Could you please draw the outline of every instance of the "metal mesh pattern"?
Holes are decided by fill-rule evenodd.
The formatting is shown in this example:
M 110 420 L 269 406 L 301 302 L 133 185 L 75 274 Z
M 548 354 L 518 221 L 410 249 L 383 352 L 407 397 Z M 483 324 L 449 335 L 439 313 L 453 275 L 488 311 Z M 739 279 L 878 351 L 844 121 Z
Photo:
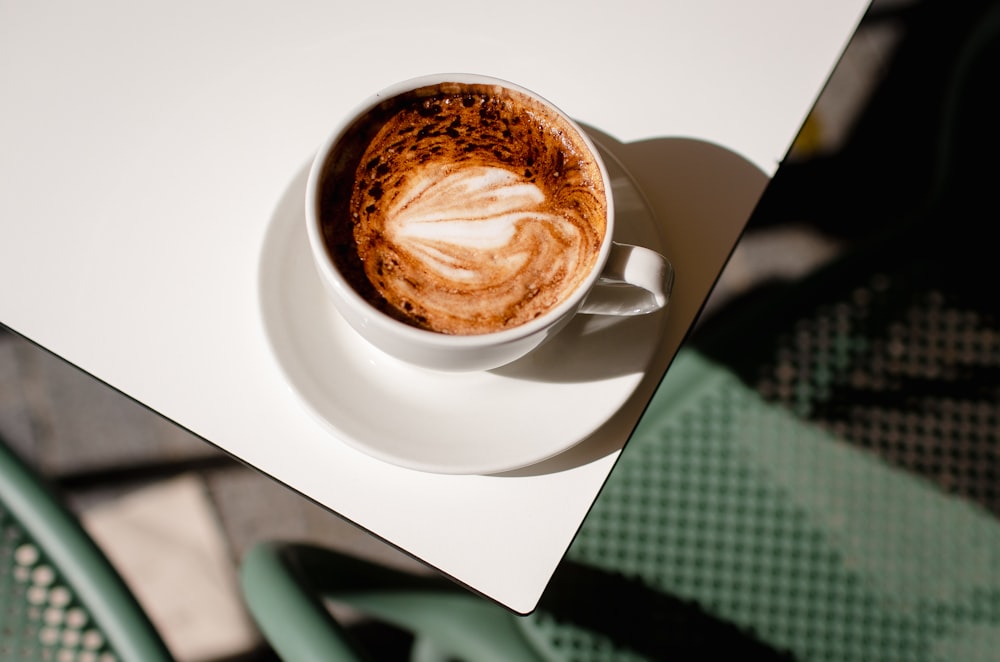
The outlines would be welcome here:
M 110 649 L 99 629 L 94 624 L 86 608 L 77 601 L 71 588 L 65 583 L 58 570 L 12 516 L 0 506 L 0 659 L 22 662 L 114 662 L 119 659 Z
M 777 337 L 770 359 L 759 368 L 753 384 L 766 398 L 778 402 L 896 465 L 932 480 L 943 489 L 980 503 L 995 514 L 1000 514 L 1000 328 L 992 315 L 968 304 L 944 288 L 929 287 L 910 292 L 912 285 L 900 276 L 880 274 L 845 293 L 839 301 L 820 306 Z
M 1000 640 L 1000 526 L 989 513 L 969 502 L 946 495 L 930 482 L 888 465 L 872 455 L 764 400 L 734 375 L 693 353 L 681 354 L 570 551 L 569 559 L 620 574 L 656 592 L 678 597 L 798 660 L 995 660 Z M 553 654 L 576 660 L 639 660 L 631 642 L 588 633 L 541 611 L 522 623 Z M 668 656 L 671 635 L 681 649 L 692 650 L 688 632 L 663 633 L 663 650 L 646 652 L 656 659 Z

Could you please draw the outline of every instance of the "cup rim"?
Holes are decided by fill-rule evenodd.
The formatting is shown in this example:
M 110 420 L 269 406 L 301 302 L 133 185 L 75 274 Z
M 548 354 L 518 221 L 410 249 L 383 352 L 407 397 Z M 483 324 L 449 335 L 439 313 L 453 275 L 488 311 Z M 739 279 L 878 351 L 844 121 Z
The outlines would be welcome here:
M 357 105 L 337 123 L 318 148 L 311 165 L 307 181 L 305 206 L 307 231 L 312 254 L 326 281 L 333 286 L 343 302 L 360 312 L 367 325 L 376 325 L 411 342 L 437 347 L 468 348 L 495 346 L 511 343 L 544 331 L 578 308 L 601 275 L 607 261 L 613 241 L 614 221 L 614 206 L 611 182 L 604 160 L 596 144 L 582 127 L 558 106 L 539 94 L 516 83 L 490 75 L 457 72 L 421 75 L 400 81 L 382 88 Z M 493 84 L 524 94 L 543 103 L 555 112 L 574 129 L 595 160 L 605 188 L 605 230 L 600 249 L 591 271 L 565 299 L 538 317 L 511 328 L 477 334 L 448 334 L 412 326 L 377 309 L 355 290 L 335 266 L 322 237 L 317 195 L 320 177 L 329 154 L 358 117 L 384 101 L 413 90 L 447 82 L 466 84 Z M 342 305 L 335 300 L 338 309 Z

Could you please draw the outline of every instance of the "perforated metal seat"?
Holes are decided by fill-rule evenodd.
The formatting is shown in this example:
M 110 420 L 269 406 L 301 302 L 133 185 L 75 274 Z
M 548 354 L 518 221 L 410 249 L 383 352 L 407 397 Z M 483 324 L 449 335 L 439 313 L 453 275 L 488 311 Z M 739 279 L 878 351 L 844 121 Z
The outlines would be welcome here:
M 765 400 L 733 374 L 691 351 L 681 355 L 568 554 L 571 561 L 615 573 L 643 586 L 649 595 L 670 595 L 750 634 L 779 654 L 805 660 L 994 660 L 1000 631 L 1000 524 L 992 514 L 972 502 L 948 495 L 927 479 L 891 465 L 881 458 Z M 562 659 L 591 660 L 659 658 L 668 654 L 671 636 L 680 650 L 692 653 L 715 646 L 670 633 L 671 618 L 639 616 L 646 633 L 636 637 L 631 626 L 617 642 L 614 626 L 601 635 L 579 628 L 579 617 L 540 611 L 521 622 L 534 641 Z M 559 589 L 574 595 L 559 602 L 606 599 L 561 583 Z M 719 625 L 702 630 L 718 637 Z

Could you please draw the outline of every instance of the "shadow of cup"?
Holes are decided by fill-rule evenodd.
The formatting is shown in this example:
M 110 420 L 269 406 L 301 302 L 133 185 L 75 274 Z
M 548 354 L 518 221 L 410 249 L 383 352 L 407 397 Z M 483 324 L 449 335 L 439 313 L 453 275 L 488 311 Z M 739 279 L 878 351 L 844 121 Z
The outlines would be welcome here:
M 495 372 L 514 378 L 559 381 L 607 378 L 610 370 L 622 375 L 637 369 L 645 370 L 644 380 L 617 414 L 581 443 L 555 457 L 525 468 L 497 475 L 522 476 L 557 472 L 585 464 L 622 449 L 622 439 L 627 439 L 697 317 L 770 179 L 756 166 L 738 154 L 717 145 L 693 139 L 665 137 L 624 144 L 588 126 L 590 135 L 628 170 L 656 218 L 656 229 L 674 270 L 676 280 L 663 329 L 651 362 L 639 357 L 638 343 L 628 343 L 629 334 L 611 325 L 643 325 L 642 318 L 612 318 L 601 324 L 587 326 L 584 320 L 576 320 L 560 333 L 580 334 L 572 343 L 545 344 L 532 354 Z M 616 345 L 609 347 L 607 335 L 615 335 Z M 627 213 L 628 201 L 622 201 L 623 213 Z

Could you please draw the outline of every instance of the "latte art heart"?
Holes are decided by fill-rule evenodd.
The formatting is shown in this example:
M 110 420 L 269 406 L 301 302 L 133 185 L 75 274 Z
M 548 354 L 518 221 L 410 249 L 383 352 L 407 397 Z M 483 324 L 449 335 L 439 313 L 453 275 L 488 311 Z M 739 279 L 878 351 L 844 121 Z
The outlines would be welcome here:
M 486 166 L 475 166 L 441 176 L 437 167 L 414 177 L 414 184 L 386 214 L 385 227 L 387 240 L 398 250 L 406 253 L 441 280 L 441 285 L 453 288 L 486 287 L 512 279 L 525 272 L 529 262 L 547 261 L 546 265 L 532 264 L 532 272 L 573 272 L 580 259 L 582 237 L 575 225 L 559 216 L 539 211 L 546 195 L 538 186 L 505 169 Z M 564 250 L 545 250 L 554 242 Z
M 411 325 L 440 333 L 471 335 L 504 330 L 537 318 L 565 300 L 593 270 L 602 246 L 606 226 L 607 202 L 599 165 L 575 128 L 547 105 L 518 92 L 494 86 L 445 83 L 387 100 L 361 119 L 353 143 L 342 150 L 348 157 L 330 165 L 321 211 L 328 250 L 340 270 L 362 296 L 380 310 Z

